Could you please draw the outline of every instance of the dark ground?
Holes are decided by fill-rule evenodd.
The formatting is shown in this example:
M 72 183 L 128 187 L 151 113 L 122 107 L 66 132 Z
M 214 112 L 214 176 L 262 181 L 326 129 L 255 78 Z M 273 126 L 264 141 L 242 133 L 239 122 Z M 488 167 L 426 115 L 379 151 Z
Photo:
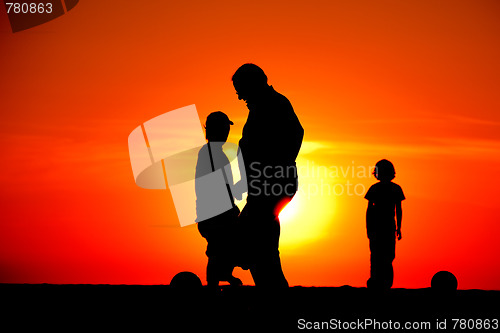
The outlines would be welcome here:
M 279 332 L 312 331 L 316 324 L 328 331 L 384 331 L 407 322 L 421 327 L 418 331 L 424 331 L 423 326 L 428 322 L 430 332 L 471 332 L 481 322 L 482 327 L 489 326 L 488 332 L 498 332 L 500 323 L 500 291 L 462 290 L 449 294 L 439 294 L 430 289 L 393 289 L 384 293 L 374 293 L 365 288 L 341 287 L 293 287 L 283 292 L 267 293 L 250 286 L 236 288 L 226 287 L 219 293 L 215 294 L 204 287 L 194 290 L 180 290 L 167 285 L 147 286 L 125 285 L 47 285 L 0 284 L 1 308 L 0 318 L 3 329 L 13 322 L 12 331 L 55 331 L 120 331 L 124 329 L 133 332 L 201 332 L 209 330 L 214 333 L 222 330 L 236 332 Z M 437 330 L 438 320 L 442 328 L 446 319 L 446 329 Z M 366 325 L 365 320 L 372 321 L 372 325 Z M 453 321 L 453 319 L 463 319 L 468 321 Z

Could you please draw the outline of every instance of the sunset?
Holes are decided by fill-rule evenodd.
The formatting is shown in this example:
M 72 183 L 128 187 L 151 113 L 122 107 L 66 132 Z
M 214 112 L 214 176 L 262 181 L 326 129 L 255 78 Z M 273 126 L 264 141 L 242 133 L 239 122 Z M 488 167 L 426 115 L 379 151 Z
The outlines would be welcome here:
M 393 288 L 428 288 L 435 272 L 450 271 L 457 277 L 459 289 L 500 290 L 500 214 L 498 189 L 500 182 L 500 1 L 250 1 L 83 1 L 60 17 L 14 34 L 6 10 L 0 8 L 0 105 L 2 113 L 1 156 L 0 283 L 168 285 L 175 274 L 190 270 L 206 284 L 206 242 L 194 223 L 181 227 L 171 189 L 143 189 L 135 183 L 127 141 L 133 130 L 161 114 L 195 104 L 201 129 L 210 113 L 221 110 L 234 122 L 227 141 L 238 145 L 248 114 L 247 106 L 236 94 L 231 77 L 242 64 L 254 62 L 264 70 L 272 87 L 289 99 L 305 133 L 297 161 L 299 191 L 281 213 L 280 253 L 282 268 L 290 286 L 365 287 L 370 274 L 370 252 L 365 220 L 368 202 L 363 196 L 377 180 L 372 173 L 378 160 L 387 159 L 395 165 L 395 183 L 402 187 L 406 198 L 402 203 L 402 239 L 396 242 Z M 237 267 L 233 273 L 247 285 L 255 285 L 250 272 Z M 245 200 L 236 203 L 242 210 Z

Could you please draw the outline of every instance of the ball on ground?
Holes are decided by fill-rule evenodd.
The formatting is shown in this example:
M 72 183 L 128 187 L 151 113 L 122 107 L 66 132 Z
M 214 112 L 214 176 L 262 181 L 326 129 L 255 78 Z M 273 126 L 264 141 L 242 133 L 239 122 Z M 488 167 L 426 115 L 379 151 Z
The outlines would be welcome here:
M 180 272 L 175 275 L 172 279 L 169 286 L 179 289 L 195 289 L 200 288 L 202 287 L 202 283 L 199 277 L 195 274 L 191 272 L 183 271 L 185 272 Z
M 446 271 L 441 271 L 436 273 L 433 277 L 431 281 L 431 289 L 436 291 L 443 292 L 452 292 L 457 290 L 458 284 L 457 278 L 450 272 Z

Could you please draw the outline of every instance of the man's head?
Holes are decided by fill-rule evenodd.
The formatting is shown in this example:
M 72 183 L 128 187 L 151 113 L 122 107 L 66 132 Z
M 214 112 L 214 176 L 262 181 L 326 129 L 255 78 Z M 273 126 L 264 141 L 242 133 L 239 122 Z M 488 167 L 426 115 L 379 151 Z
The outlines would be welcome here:
M 258 66 L 251 63 L 247 63 L 238 68 L 234 74 L 232 78 L 233 85 L 235 89 L 238 96 L 238 99 L 247 101 L 252 99 L 257 96 L 264 89 L 268 87 L 267 81 L 267 77 L 263 70 Z
M 216 111 L 208 115 L 206 121 L 205 125 L 206 131 L 206 138 L 208 141 L 219 142 L 226 142 L 230 129 L 230 125 L 233 125 L 233 122 L 229 120 L 228 116 L 224 113 L 220 111 Z

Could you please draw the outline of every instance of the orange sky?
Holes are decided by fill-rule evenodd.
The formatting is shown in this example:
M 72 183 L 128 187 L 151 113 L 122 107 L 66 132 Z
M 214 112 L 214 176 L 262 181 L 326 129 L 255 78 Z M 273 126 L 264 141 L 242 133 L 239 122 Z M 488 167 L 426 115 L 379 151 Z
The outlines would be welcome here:
M 397 244 L 394 287 L 420 288 L 429 286 L 432 275 L 439 270 L 450 270 L 457 276 L 460 288 L 500 289 L 500 217 L 498 187 L 500 183 L 500 61 L 500 3 L 494 0 L 462 1 L 256 1 L 239 3 L 232 1 L 161 1 L 85 0 L 63 16 L 35 28 L 12 34 L 5 11 L 0 8 L 0 106 L 3 128 L 0 134 L 1 159 L 0 282 L 27 283 L 90 283 L 165 284 L 181 269 L 196 272 L 204 281 L 205 241 L 194 226 L 179 228 L 169 191 L 144 190 L 135 185 L 128 155 L 127 136 L 143 122 L 170 110 L 195 103 L 202 119 L 215 109 L 225 111 L 234 122 L 230 139 L 238 141 L 247 113 L 244 102 L 238 101 L 229 79 L 239 65 L 253 61 L 265 70 L 272 85 L 290 99 L 305 129 L 305 142 L 297 164 L 301 170 L 301 188 L 282 224 L 281 252 L 284 271 L 291 285 L 364 286 L 369 273 L 369 254 L 364 221 L 366 202 L 361 195 L 328 193 L 336 185 L 357 184 L 360 191 L 375 182 L 374 177 L 323 174 L 315 171 L 373 166 L 379 159 L 388 158 L 396 165 L 396 183 L 401 185 L 408 199 L 403 203 L 403 240 Z M 237 269 L 235 274 L 251 285 L 250 273 Z

